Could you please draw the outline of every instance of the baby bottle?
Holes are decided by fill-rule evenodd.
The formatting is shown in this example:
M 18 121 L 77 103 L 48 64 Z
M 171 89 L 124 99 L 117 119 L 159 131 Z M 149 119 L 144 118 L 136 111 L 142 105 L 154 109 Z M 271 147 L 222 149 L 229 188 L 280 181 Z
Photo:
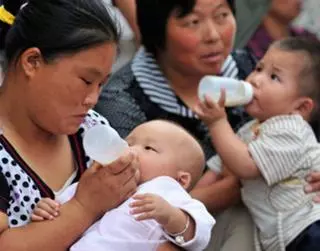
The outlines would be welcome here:
M 121 156 L 121 155 L 128 146 L 127 142 L 121 138 L 117 132 L 111 127 L 107 125 L 95 125 L 88 130 L 85 134 L 83 139 L 83 143 L 84 149 L 87 155 L 94 160 L 103 165 L 109 164 Z
M 221 94 L 221 89 L 223 88 L 226 94 L 225 105 L 229 107 L 234 106 L 238 106 L 248 104 L 252 100 L 253 96 L 253 89 L 250 83 L 243 81 L 235 79 L 225 77 L 211 76 L 204 76 L 200 81 L 198 91 L 198 95 L 201 101 L 203 101 L 205 95 L 209 96 L 214 102 L 218 102 Z

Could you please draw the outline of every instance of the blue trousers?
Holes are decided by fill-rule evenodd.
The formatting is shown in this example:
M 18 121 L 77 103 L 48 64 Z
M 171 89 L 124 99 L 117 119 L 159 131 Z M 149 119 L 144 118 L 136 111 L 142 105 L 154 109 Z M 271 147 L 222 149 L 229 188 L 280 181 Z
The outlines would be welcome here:
M 320 220 L 315 222 L 309 226 L 304 230 L 286 247 L 286 251 L 320 251 Z

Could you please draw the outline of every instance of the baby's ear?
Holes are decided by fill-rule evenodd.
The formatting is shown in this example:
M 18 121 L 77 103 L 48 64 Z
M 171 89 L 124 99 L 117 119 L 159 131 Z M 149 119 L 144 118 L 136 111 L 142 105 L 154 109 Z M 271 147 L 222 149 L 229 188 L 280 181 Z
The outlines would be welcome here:
M 313 109 L 314 109 L 314 102 L 311 98 L 307 97 L 302 97 L 297 100 L 297 101 L 295 109 L 295 113 L 297 113 L 301 115 L 304 119 L 309 120 Z
M 185 171 L 178 171 L 177 180 L 184 189 L 187 190 L 190 188 L 192 180 L 192 178 L 190 173 Z

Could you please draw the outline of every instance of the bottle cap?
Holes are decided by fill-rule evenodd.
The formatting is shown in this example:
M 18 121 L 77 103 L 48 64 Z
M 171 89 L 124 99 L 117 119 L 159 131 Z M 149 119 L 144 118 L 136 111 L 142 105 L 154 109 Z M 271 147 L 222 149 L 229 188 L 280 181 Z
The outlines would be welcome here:
M 120 157 L 120 156 L 128 146 L 127 142 L 122 139 L 119 135 L 112 127 L 105 125 L 95 125 L 88 130 L 85 134 L 83 139 L 83 143 L 84 149 L 87 155 L 94 160 L 103 165 L 109 164 L 115 160 Z

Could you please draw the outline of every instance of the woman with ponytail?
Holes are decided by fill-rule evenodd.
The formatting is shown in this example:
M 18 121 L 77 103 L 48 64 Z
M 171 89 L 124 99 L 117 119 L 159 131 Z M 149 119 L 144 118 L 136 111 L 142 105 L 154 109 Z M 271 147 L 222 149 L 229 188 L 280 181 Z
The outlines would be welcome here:
M 99 0 L 31 0 L 27 2 L 16 0 L 2 0 L 0 4 L 0 49 L 4 54 L 4 77 L 0 92 L 0 249 L 10 251 L 31 251 L 42 250 L 64 251 L 98 218 L 105 212 L 117 206 L 136 190 L 135 174 L 138 164 L 135 153 L 128 152 L 106 168 L 101 168 L 85 155 L 82 145 L 82 135 L 91 124 L 108 123 L 105 119 L 90 109 L 96 104 L 102 84 L 108 78 L 116 53 L 119 36 L 107 10 Z M 30 216 L 37 202 L 44 197 L 53 198 L 77 180 L 79 184 L 75 197 L 60 207 L 60 217 L 52 221 L 45 221 L 37 223 L 30 222 Z

